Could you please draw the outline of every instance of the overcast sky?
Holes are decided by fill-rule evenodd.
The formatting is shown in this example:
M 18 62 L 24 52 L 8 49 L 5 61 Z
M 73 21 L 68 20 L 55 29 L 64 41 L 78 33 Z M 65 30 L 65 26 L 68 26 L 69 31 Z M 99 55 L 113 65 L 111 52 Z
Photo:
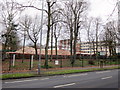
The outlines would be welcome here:
M 89 17 L 98 17 L 102 18 L 102 19 L 104 23 L 108 22 L 106 21 L 110 15 L 113 11 L 116 5 L 116 2 L 119 0 L 87 0 L 91 3 L 90 6 L 88 14 Z M 15 0 L 18 1 L 20 3 L 28 4 L 26 2 L 30 1 L 31 3 L 31 1 L 35 4 L 40 8 L 41 8 L 41 2 L 42 0 Z M 27 14 L 34 16 L 36 13 L 40 13 L 40 11 L 32 9 L 28 9 L 26 10 Z M 112 19 L 117 19 L 117 6 L 113 14 L 109 19 L 109 20 Z M 62 0 L 61 2 L 63 2 Z M 44 41 L 46 40 L 42 40 Z M 46 42 L 42 42 L 44 43 Z M 45 1 L 47 0 L 44 0 Z
M 116 2 L 119 0 L 88 0 L 91 4 L 90 5 L 88 15 L 90 17 L 98 17 L 102 18 L 102 19 L 105 24 L 108 20 L 107 20 L 110 15 L 113 11 L 116 5 Z M 40 11 L 31 9 L 29 10 L 26 11 L 26 12 L 33 16 L 34 16 L 35 13 L 40 13 Z M 117 19 L 117 6 L 113 14 L 109 19 L 110 20 L 111 19 Z M 38 6 L 41 6 L 40 3 L 41 5 L 41 0 L 36 0 L 36 1 L 32 3 L 34 3 Z M 26 1 L 24 0 L 20 0 L 22 1 L 18 0 L 18 1 L 22 2 L 20 1 L 24 2 L 24 5 Z M 85 40 L 85 37 L 84 36 L 86 35 L 82 34 L 82 36 Z M 43 43 L 46 43 L 44 41 L 46 40 L 44 37 Z M 62 3 L 64 1 L 61 0 L 60 2 Z M 43 0 L 45 1 L 47 0 Z M 38 7 L 40 8 L 42 7 Z
M 106 20 L 112 12 L 113 11 L 115 6 L 116 6 L 116 2 L 119 0 L 89 0 L 91 3 L 91 8 L 90 6 L 91 10 L 90 13 L 89 11 L 90 16 L 96 17 L 100 17 L 104 20 Z M 116 9 L 112 17 L 110 18 L 118 18 L 114 16 L 117 16 L 117 6 Z
M 89 10 L 89 16 L 96 17 L 101 17 L 103 20 L 104 21 L 107 19 L 112 12 L 113 10 L 116 5 L 116 2 L 119 0 L 88 0 L 91 4 Z M 38 6 L 39 5 L 40 6 L 42 0 L 36 0 L 32 3 L 34 3 Z M 36 13 L 40 13 L 38 11 L 34 10 L 31 11 L 31 13 L 28 9 L 28 14 L 29 12 L 32 16 L 33 15 Z M 25 4 L 25 2 L 30 1 L 30 2 L 34 0 L 18 0 L 16 1 L 21 2 Z M 115 17 L 117 14 L 117 7 L 116 10 L 113 15 L 114 16 L 110 18 L 115 18 Z M 63 2 L 63 0 L 60 1 L 61 2 Z M 64 0 L 65 1 L 66 1 L 68 0 Z M 43 0 L 45 1 L 47 0 Z M 58 1 L 60 0 L 56 0 Z

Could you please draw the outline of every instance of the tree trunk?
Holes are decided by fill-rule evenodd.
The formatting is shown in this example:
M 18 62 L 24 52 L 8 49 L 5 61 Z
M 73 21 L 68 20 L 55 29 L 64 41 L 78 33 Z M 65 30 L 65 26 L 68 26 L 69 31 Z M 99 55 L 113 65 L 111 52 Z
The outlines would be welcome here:
M 37 61 L 38 57 L 37 46 L 36 42 L 34 43 L 35 53 L 35 58 Z
M 45 62 L 44 66 L 45 66 L 47 70 L 48 68 L 48 50 L 49 40 L 50 28 L 50 21 L 51 15 L 50 6 L 50 2 L 46 2 L 48 3 L 48 26 L 47 37 L 45 50 Z
M 56 60 L 58 60 L 58 56 L 57 45 L 57 38 L 55 38 L 55 42 L 56 54 Z
M 51 59 L 50 59 L 52 62 L 53 52 L 53 27 L 52 25 L 51 36 Z
M 25 55 L 24 54 L 25 42 L 25 30 L 24 32 L 24 36 L 23 47 L 23 53 L 22 64 L 24 61 Z
M 9 38 L 7 34 L 6 37 L 5 44 L 1 47 L 3 47 L 2 58 L 2 60 L 5 60 L 6 56 L 6 51 L 8 47 L 8 43 L 9 39 L 7 38 Z
M 73 42 L 72 44 L 73 40 L 73 30 L 71 26 L 70 28 L 70 52 L 71 56 L 70 59 L 72 67 L 73 67 L 73 62 L 74 64 L 73 59 Z
M 96 59 L 98 62 L 98 66 L 99 66 L 98 53 L 98 25 L 99 25 L 97 21 L 96 28 Z

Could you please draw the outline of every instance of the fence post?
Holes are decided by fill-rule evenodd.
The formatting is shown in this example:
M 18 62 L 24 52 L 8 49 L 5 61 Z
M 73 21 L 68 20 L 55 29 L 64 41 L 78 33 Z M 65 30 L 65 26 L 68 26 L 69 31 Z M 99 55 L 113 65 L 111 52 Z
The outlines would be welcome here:
M 31 59 L 31 68 L 33 68 L 33 58 L 34 56 L 32 54 Z
M 13 54 L 13 66 L 15 66 L 15 56 L 17 55 Z
M 30 57 L 30 61 L 29 70 L 31 70 L 31 54 Z
M 10 55 L 9 66 L 9 72 L 11 70 L 11 66 L 12 60 L 12 56 L 13 55 L 9 54 Z

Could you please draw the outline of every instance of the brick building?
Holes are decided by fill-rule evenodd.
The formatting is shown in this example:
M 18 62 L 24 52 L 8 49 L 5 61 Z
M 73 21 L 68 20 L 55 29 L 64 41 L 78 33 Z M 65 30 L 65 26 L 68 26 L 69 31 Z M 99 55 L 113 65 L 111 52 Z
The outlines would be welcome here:
M 70 39 L 66 39 L 64 40 L 60 40 L 58 46 L 60 50 L 66 50 L 70 51 Z M 80 44 L 78 42 L 76 45 L 76 52 L 79 52 L 80 50 Z

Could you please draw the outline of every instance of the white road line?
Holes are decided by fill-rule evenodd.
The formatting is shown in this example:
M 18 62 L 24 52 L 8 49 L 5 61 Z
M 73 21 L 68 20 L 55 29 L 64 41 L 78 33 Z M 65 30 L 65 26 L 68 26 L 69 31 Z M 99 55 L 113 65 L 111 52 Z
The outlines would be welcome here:
M 103 79 L 108 79 L 113 77 L 111 76 L 102 78 L 101 79 L 105 80 Z
M 80 74 L 67 76 L 62 76 L 65 77 L 73 77 L 82 76 L 89 75 L 86 73 L 84 74 Z
M 46 80 L 50 78 L 44 78 L 40 80 Z
M 75 85 L 75 83 L 70 83 L 72 84 L 68 84 L 62 85 L 54 86 L 54 88 L 58 88 L 68 86 Z
M 40 79 L 32 79 L 30 80 L 26 80 L 18 81 L 8 82 L 4 82 L 7 83 L 15 83 L 26 82 L 39 80 Z M 44 78 L 40 80 L 46 80 L 50 78 Z
M 96 74 L 105 73 L 110 72 L 112 71 L 103 71 L 99 72 L 96 72 Z
M 37 79 L 30 79 L 32 80 L 27 80 L 19 81 L 7 82 L 4 83 L 18 83 L 23 82 L 34 81 L 39 80 Z

